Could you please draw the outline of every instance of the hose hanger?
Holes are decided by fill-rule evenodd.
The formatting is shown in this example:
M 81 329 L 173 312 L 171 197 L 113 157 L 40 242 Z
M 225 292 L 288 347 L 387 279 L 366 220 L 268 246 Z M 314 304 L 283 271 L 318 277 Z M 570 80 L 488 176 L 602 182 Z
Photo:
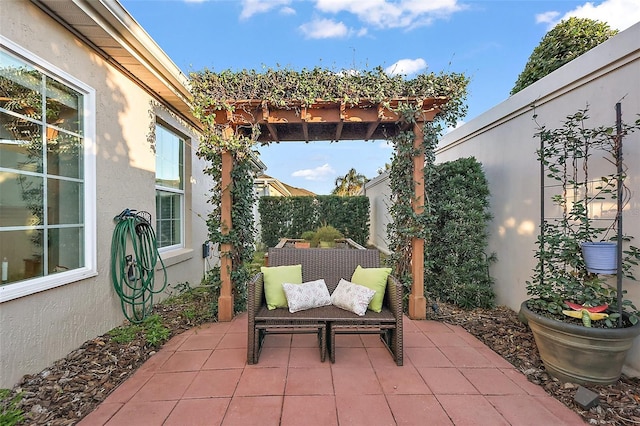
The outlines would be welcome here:
M 116 223 L 112 240 L 112 262 L 111 269 L 113 286 L 120 299 L 123 313 L 126 319 L 133 323 L 140 323 L 150 314 L 153 306 L 153 295 L 164 291 L 167 285 L 167 278 L 165 266 L 158 252 L 156 235 L 151 224 L 151 216 L 149 212 L 126 209 L 113 218 Z M 162 268 L 164 278 L 161 288 L 155 289 L 155 271 L 159 261 Z

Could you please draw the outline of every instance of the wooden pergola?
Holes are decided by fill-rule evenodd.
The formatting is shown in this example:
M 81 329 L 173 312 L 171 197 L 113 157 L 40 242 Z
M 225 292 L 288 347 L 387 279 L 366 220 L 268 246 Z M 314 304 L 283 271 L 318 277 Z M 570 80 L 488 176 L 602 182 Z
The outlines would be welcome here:
M 409 126 L 394 109 L 401 104 L 410 104 L 418 107 L 413 131 L 415 136 L 414 147 L 418 153 L 413 160 L 413 174 L 415 190 L 412 208 L 417 213 L 424 211 L 424 154 L 421 149 L 423 141 L 423 127 L 425 122 L 432 121 L 442 105 L 447 102 L 447 98 L 437 97 L 419 101 L 415 99 L 392 99 L 386 102 L 376 102 L 362 101 L 354 105 L 341 102 L 320 101 L 306 107 L 299 103 L 289 103 L 284 107 L 274 106 L 263 100 L 239 100 L 230 102 L 231 110 L 215 111 L 215 122 L 224 128 L 227 135 L 250 135 L 252 127 L 257 125 L 260 129 L 258 141 L 263 143 L 293 141 L 303 142 L 318 141 L 362 140 L 387 139 L 407 130 Z M 412 238 L 411 257 L 420 261 L 411 261 L 412 285 L 409 300 L 409 316 L 413 319 L 426 319 L 426 302 L 423 289 L 424 273 L 423 269 L 424 239 Z M 221 248 L 221 293 L 219 297 L 218 321 L 230 321 L 233 317 L 234 306 L 231 277 L 232 264 L 230 256 L 225 256 L 232 248 L 230 244 L 223 244 Z M 221 228 L 223 233 L 228 233 L 233 226 L 231 216 L 232 201 L 231 197 L 233 160 L 231 152 L 223 152 L 222 157 L 222 167 Z

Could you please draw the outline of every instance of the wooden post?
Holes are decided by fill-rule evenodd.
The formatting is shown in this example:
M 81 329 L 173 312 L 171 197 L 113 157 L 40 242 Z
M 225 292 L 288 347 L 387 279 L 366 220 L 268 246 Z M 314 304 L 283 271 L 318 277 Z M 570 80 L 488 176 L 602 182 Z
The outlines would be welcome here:
M 218 321 L 224 322 L 233 320 L 234 306 L 231 277 L 232 261 L 230 255 L 232 248 L 231 244 L 221 244 L 220 257 L 221 266 L 220 270 L 221 278 L 221 290 L 218 302 Z M 233 166 L 233 161 L 232 154 L 228 151 L 222 152 L 222 167 L 221 184 L 222 188 L 221 201 L 221 231 L 224 235 L 228 234 L 232 227 L 232 220 L 231 216 L 232 202 L 231 193 L 232 183 L 231 174 Z
M 420 238 L 412 237 L 412 253 L 411 258 L 412 280 L 411 294 L 409 296 L 409 317 L 412 319 L 426 319 L 426 299 L 424 295 L 424 240 Z M 413 160 L 414 199 L 412 203 L 414 212 L 420 215 L 424 210 L 424 162 L 425 160 L 422 146 L 423 142 L 423 122 L 416 122 L 414 125 L 414 149 L 418 152 Z

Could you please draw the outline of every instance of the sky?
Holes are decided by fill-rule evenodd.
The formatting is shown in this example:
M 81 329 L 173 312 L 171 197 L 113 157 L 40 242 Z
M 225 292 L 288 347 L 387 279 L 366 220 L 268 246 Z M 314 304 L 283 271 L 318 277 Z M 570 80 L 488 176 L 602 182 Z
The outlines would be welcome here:
M 640 21 L 640 0 L 560 1 L 527 0 L 118 0 L 185 74 L 206 69 L 216 72 L 286 68 L 297 70 L 319 67 L 335 70 L 370 70 L 379 66 L 391 73 L 399 73 L 410 79 L 421 73 L 462 73 L 470 78 L 467 101 L 468 112 L 460 124 L 471 120 L 507 99 L 534 48 L 555 24 L 572 16 L 595 19 L 606 22 L 613 28 L 623 30 Z M 258 148 L 262 162 L 268 167 L 265 173 L 287 184 L 321 194 L 329 194 L 335 187 L 335 180 L 353 168 L 371 180 L 391 160 L 392 149 L 386 141 L 301 142 L 284 142 Z

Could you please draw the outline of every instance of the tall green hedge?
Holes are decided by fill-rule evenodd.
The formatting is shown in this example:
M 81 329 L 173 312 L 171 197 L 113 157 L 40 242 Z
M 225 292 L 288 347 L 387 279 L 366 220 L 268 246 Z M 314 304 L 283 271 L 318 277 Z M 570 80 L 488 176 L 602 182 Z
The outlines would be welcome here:
M 434 220 L 432 224 L 431 239 L 427 253 L 430 270 L 425 272 L 425 292 L 429 297 L 448 302 L 467 309 L 478 307 L 488 308 L 494 305 L 493 281 L 489 274 L 489 265 L 496 256 L 487 252 L 488 239 L 487 224 L 492 217 L 489 211 L 489 188 L 481 165 L 475 158 L 469 157 L 436 165 L 436 176 L 429 194 Z
M 369 199 L 365 196 L 349 196 L 345 197 L 326 195 L 317 196 L 275 197 L 270 196 L 260 197 L 258 209 L 260 215 L 261 237 L 263 243 L 269 247 L 275 246 L 281 238 L 300 238 L 303 232 L 312 231 L 323 225 L 331 225 L 340 231 L 346 238 L 350 238 L 362 245 L 366 245 L 369 237 Z

